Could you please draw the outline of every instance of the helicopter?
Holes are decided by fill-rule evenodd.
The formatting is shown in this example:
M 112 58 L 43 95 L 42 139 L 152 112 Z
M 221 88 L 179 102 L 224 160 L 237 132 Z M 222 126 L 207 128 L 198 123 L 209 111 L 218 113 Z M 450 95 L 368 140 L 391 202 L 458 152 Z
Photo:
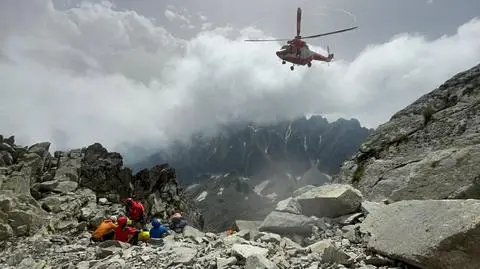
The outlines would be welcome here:
M 294 65 L 306 65 L 310 68 L 312 65 L 312 61 L 320 61 L 329 62 L 333 59 L 334 55 L 330 53 L 329 47 L 327 45 L 327 50 L 328 56 L 325 56 L 314 51 L 310 50 L 307 44 L 304 40 L 305 39 L 315 38 L 339 33 L 353 30 L 359 27 L 357 26 L 352 27 L 331 32 L 324 33 L 315 35 L 306 36 L 304 37 L 300 36 L 302 10 L 299 6 L 297 9 L 297 13 L 296 36 L 292 39 L 248 39 L 244 41 L 251 42 L 259 42 L 282 41 L 287 41 L 287 44 L 283 45 L 280 50 L 276 51 L 276 55 L 282 60 L 282 64 L 286 64 L 286 62 L 292 63 L 291 70 L 294 71 Z

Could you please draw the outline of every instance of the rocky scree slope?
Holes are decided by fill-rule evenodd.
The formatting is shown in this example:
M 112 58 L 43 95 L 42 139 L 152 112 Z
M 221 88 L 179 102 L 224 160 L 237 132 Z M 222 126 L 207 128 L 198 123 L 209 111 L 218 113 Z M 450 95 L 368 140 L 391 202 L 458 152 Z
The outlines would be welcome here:
M 462 268 L 469 269 L 480 268 L 479 248 L 477 244 L 480 224 L 477 216 L 480 205 L 479 200 L 406 200 L 387 205 L 365 200 L 360 191 L 349 185 L 329 184 L 314 188 L 300 188 L 293 196 L 278 203 L 276 208 L 262 221 L 236 220 L 238 232 L 231 237 L 224 234 L 204 233 L 188 225 L 183 234 L 168 235 L 163 246 L 145 242 L 135 246 L 115 241 L 96 243 L 90 242 L 88 233 L 66 234 L 37 233 L 32 236 L 2 243 L 0 251 L 0 267 L 6 268 L 164 268 L 225 269 L 229 268 L 272 269 L 360 268 L 365 269 L 453 269 Z
M 411 199 L 480 198 L 480 167 L 477 163 L 480 159 L 480 64 L 470 69 L 457 74 L 434 90 L 418 99 L 413 103 L 397 113 L 386 123 L 382 125 L 368 137 L 355 156 L 344 163 L 340 172 L 334 179 L 335 182 L 351 183 L 364 193 L 367 198 L 378 201 L 385 199 L 392 201 Z
M 331 174 L 338 172 L 342 162 L 352 155 L 367 136 L 371 130 L 361 127 L 359 121 L 354 119 L 349 120 L 341 119 L 331 123 L 321 116 L 314 116 L 309 118 L 303 117 L 281 122 L 277 124 L 263 125 L 242 123 L 225 126 L 217 136 L 213 137 L 200 134 L 193 136 L 190 143 L 178 143 L 167 150 L 158 153 L 139 163 L 130 166 L 135 170 L 150 167 L 157 163 L 168 163 L 175 167 L 180 179 L 180 183 L 187 185 L 200 182 L 204 178 L 204 174 L 218 174 L 233 173 L 260 181 L 272 175 L 283 175 L 287 173 L 294 177 L 301 176 L 313 166 L 324 173 Z
M 129 168 L 124 168 L 120 153 L 109 152 L 100 144 L 96 143 L 82 149 L 76 149 L 65 152 L 57 151 L 52 157 L 49 152 L 50 142 L 44 142 L 25 147 L 16 145 L 13 137 L 5 138 L 0 135 L 0 240 L 9 240 L 19 236 L 33 235 L 39 232 L 61 234 L 77 234 L 97 226 L 104 216 L 123 214 L 123 206 L 119 204 L 120 199 L 133 195 L 143 201 L 149 216 L 157 216 L 165 218 L 172 209 L 179 208 L 186 211 L 191 223 L 196 225 L 199 217 L 192 205 L 185 196 L 183 190 L 177 183 L 175 170 L 166 164 L 156 166 L 149 170 L 142 170 L 134 176 Z

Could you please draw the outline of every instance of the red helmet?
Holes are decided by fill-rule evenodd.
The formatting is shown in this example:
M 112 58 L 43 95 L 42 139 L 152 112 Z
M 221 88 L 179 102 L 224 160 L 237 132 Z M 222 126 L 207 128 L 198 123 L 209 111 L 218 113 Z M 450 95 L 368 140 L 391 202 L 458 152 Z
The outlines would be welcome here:
M 118 218 L 117 221 L 117 222 L 120 227 L 124 227 L 127 223 L 128 219 L 126 216 L 122 216 Z

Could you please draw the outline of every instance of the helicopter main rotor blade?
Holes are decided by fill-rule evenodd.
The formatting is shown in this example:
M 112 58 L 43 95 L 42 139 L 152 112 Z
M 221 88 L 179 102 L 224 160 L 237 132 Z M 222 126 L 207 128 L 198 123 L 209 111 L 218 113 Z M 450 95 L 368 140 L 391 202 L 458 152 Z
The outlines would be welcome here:
M 297 37 L 300 36 L 301 24 L 301 17 L 302 11 L 300 7 L 298 7 L 297 10 L 297 24 L 296 31 Z
M 252 42 L 262 42 L 277 41 L 288 41 L 291 39 L 247 39 L 249 40 L 245 40 L 243 41 Z
M 331 32 L 324 33 L 315 35 L 313 35 L 299 38 L 302 39 L 306 39 L 319 37 L 328 35 L 335 34 L 348 31 L 353 30 L 359 27 L 357 26 L 349 28 L 348 28 Z

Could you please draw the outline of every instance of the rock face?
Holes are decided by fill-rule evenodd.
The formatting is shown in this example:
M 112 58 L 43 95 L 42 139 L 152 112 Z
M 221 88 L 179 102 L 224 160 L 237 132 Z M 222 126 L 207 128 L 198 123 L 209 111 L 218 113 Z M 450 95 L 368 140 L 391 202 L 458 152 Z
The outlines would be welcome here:
M 423 96 L 404 109 L 398 112 L 386 123 L 382 125 L 368 137 L 354 158 L 344 163 L 338 176 L 334 178 L 334 182 L 350 183 L 357 187 L 367 199 L 378 201 L 385 199 L 392 201 L 415 199 L 433 199 L 480 198 L 480 183 L 479 178 L 480 168 L 477 164 L 480 157 L 480 64 L 468 70 L 457 74 L 433 91 Z
M 480 247 L 478 243 L 480 239 L 480 219 L 478 215 L 480 204 L 479 200 L 406 200 L 391 204 L 380 209 L 369 215 L 361 225 L 362 231 L 371 235 L 368 246 L 380 253 L 419 267 L 432 269 L 461 268 L 469 269 L 480 268 Z
M 150 170 L 144 170 L 133 176 L 131 170 L 123 167 L 122 157 L 117 153 L 108 151 L 97 143 L 82 149 L 76 149 L 65 152 L 57 151 L 52 157 L 49 151 L 50 143 L 44 142 L 27 147 L 15 145 L 14 137 L 5 138 L 0 135 L 0 241 L 17 236 L 26 236 L 41 232 L 53 232 L 67 234 L 75 234 L 97 226 L 104 216 L 123 214 L 124 207 L 119 204 L 120 199 L 133 195 L 144 203 L 149 217 L 156 216 L 164 218 L 174 209 L 184 210 L 190 225 L 198 225 L 200 215 L 196 214 L 195 207 L 189 202 L 176 180 L 175 170 L 165 164 L 157 166 Z
M 135 171 L 145 168 L 149 168 L 158 163 L 169 163 L 175 167 L 180 178 L 180 183 L 187 185 L 198 182 L 197 176 L 204 174 L 215 174 L 236 173 L 242 176 L 252 178 L 258 177 L 262 178 L 289 173 L 294 178 L 302 176 L 313 166 L 324 173 L 332 174 L 337 172 L 341 163 L 355 152 L 371 130 L 361 127 L 359 122 L 354 119 L 350 120 L 340 119 L 332 123 L 319 116 L 313 116 L 308 119 L 304 117 L 285 121 L 272 125 L 260 125 L 244 123 L 225 126 L 220 135 L 210 138 L 206 135 L 196 135 L 188 145 L 180 143 L 165 151 L 154 155 L 139 163 L 131 165 Z M 312 175 L 317 180 L 317 175 Z

